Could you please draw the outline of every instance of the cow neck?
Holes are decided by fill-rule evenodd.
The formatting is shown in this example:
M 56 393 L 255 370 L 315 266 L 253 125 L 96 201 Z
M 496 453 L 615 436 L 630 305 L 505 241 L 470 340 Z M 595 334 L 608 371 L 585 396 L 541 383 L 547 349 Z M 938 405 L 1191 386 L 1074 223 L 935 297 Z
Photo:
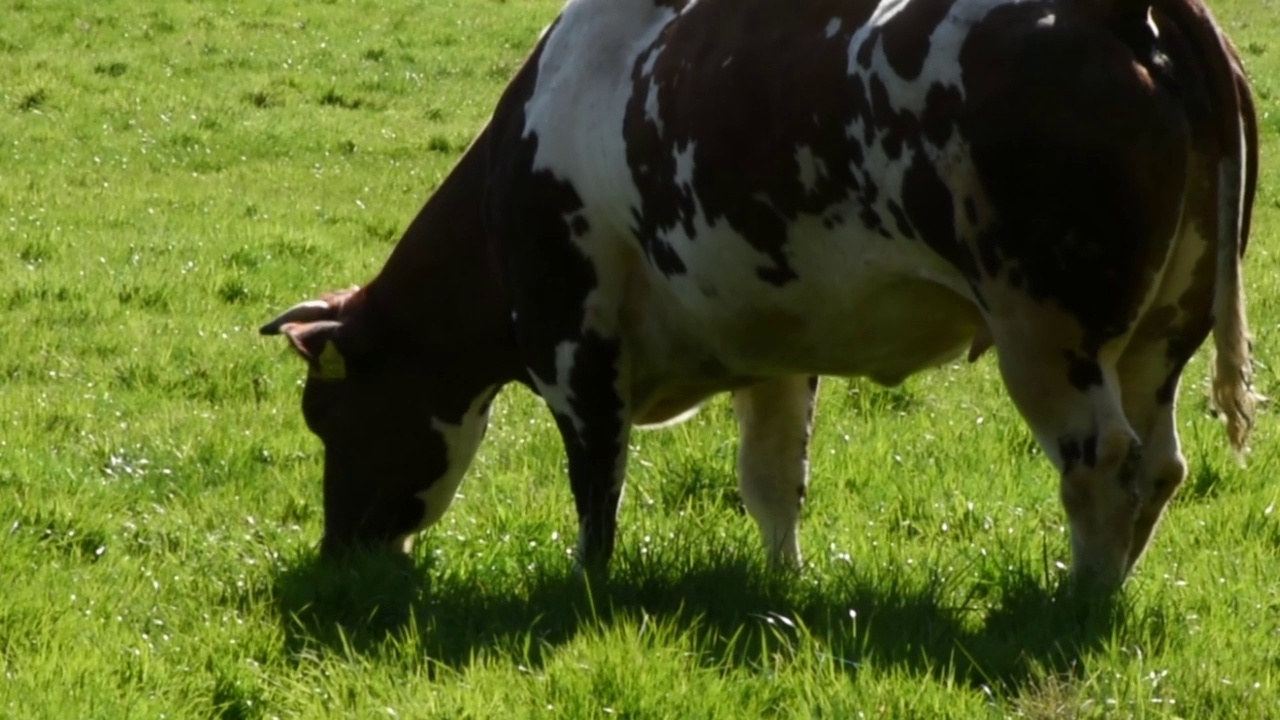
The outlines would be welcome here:
M 460 367 L 489 376 L 495 381 L 511 380 L 519 370 L 505 367 L 516 356 L 510 324 L 510 311 L 501 262 L 483 220 L 483 203 L 486 180 L 486 131 L 479 136 L 414 218 L 377 277 L 366 288 L 368 312 L 378 315 L 375 323 L 435 356 L 452 358 Z

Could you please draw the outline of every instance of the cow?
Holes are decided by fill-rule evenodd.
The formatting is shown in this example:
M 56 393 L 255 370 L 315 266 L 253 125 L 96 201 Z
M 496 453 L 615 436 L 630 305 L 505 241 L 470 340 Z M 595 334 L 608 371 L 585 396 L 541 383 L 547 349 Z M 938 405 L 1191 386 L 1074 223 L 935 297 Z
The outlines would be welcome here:
M 420 210 L 372 281 L 290 307 L 260 330 L 284 336 L 309 367 L 301 402 L 307 426 L 324 443 L 322 557 L 361 547 L 409 548 L 415 533 L 442 518 L 485 434 L 491 403 L 505 384 L 521 382 L 544 400 L 561 434 L 579 524 L 577 568 L 605 571 L 613 554 L 632 428 L 677 423 L 719 393 L 730 393 L 739 430 L 738 487 L 773 569 L 803 567 L 796 531 L 809 482 L 808 452 L 819 377 L 863 377 L 890 387 L 919 372 L 993 349 L 1006 392 L 1056 472 L 1069 529 L 1072 581 L 1108 595 L 1130 578 L 1187 469 L 1175 423 L 1175 398 L 1184 366 L 1212 333 L 1214 355 L 1211 399 L 1240 458 L 1256 419 L 1242 273 L 1258 171 L 1255 105 L 1237 52 L 1201 0 L 568 0 L 505 88 L 490 118 Z

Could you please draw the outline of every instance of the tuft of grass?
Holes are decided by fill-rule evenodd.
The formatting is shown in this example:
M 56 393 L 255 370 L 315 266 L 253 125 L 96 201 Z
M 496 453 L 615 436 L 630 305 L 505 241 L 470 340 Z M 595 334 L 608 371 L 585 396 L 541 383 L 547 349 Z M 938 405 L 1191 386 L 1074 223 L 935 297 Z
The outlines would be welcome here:
M 345 94 L 340 93 L 331 87 L 320 96 L 319 101 L 321 105 L 337 107 L 349 110 L 355 110 L 365 106 L 365 101 L 358 97 L 349 97 Z
M 264 109 L 274 107 L 279 105 L 280 101 L 274 97 L 268 91 L 262 90 L 255 90 L 245 94 L 245 101 L 256 108 Z
M 16 107 L 19 111 L 26 112 L 32 112 L 41 109 L 45 105 L 48 98 L 48 92 L 43 88 L 38 88 L 22 94 L 17 102 Z
M 128 64 L 123 62 L 115 61 L 110 62 L 102 62 L 95 64 L 93 69 L 93 73 L 113 78 L 117 78 L 125 74 L 128 69 Z
M 441 135 L 432 135 L 428 142 L 427 147 L 429 151 L 445 154 L 450 154 L 454 152 L 453 144 L 448 137 Z
M 455 504 L 409 558 L 354 557 L 341 566 L 319 562 L 322 450 L 299 413 L 301 361 L 282 343 L 256 335 L 257 326 L 297 300 L 366 280 L 477 130 L 561 0 L 471 4 L 399 0 L 377 3 L 236 0 L 228 4 L 5 2 L 0 46 L 13 87 L 0 90 L 0 571 L 0 717 L 96 717 L 930 717 L 1270 717 L 1280 714 L 1279 492 L 1271 481 L 1280 463 L 1268 408 L 1245 468 L 1225 451 L 1221 428 L 1204 401 L 1205 353 L 1189 365 L 1177 418 L 1191 472 L 1130 587 L 1114 604 L 1089 605 L 1062 589 L 1069 548 L 1054 477 L 1001 388 L 992 358 L 942 368 L 887 389 L 865 381 L 824 380 L 812 450 L 812 481 L 800 536 L 808 563 L 801 575 L 774 578 L 763 570 L 758 538 L 735 493 L 735 421 L 724 397 L 680 427 L 634 434 L 617 561 L 608 580 L 582 581 L 572 571 L 575 520 L 555 424 L 533 394 L 513 386 L 496 399 L 489 435 Z M 1261 392 L 1276 396 L 1280 218 L 1280 93 L 1280 18 L 1263 3 L 1226 0 L 1215 4 L 1257 85 L 1264 140 L 1261 191 L 1245 270 Z

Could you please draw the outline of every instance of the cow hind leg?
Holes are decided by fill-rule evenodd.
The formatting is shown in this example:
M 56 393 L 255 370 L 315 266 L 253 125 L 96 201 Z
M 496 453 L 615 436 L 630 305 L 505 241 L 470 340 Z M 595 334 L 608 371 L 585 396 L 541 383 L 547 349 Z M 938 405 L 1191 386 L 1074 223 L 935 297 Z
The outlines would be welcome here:
M 1060 497 L 1068 518 L 1071 539 L 1072 579 L 1075 586 L 1106 593 L 1119 589 L 1128 575 L 1139 503 L 1136 480 L 1142 456 L 1140 440 L 1124 415 L 1115 368 L 1030 338 L 997 340 L 1000 370 L 1012 399 L 1045 452 L 1060 473 Z
M 1176 394 L 1183 367 L 1207 332 L 1198 332 L 1186 326 L 1157 327 L 1144 324 L 1121 358 L 1118 367 L 1125 410 L 1142 440 L 1143 451 L 1135 479 L 1138 504 L 1125 572 L 1132 572 L 1147 548 L 1168 503 L 1187 475 L 1187 464 L 1181 451 L 1176 425 Z M 1159 317 L 1159 313 L 1150 313 L 1148 320 Z
M 1166 402 L 1153 402 L 1150 413 L 1151 420 L 1143 445 L 1143 453 L 1136 480 L 1139 502 L 1127 562 L 1126 573 L 1131 573 L 1146 550 L 1168 503 L 1185 478 L 1187 466 L 1179 446 L 1179 440 L 1176 430 L 1175 403 L 1170 400 Z
M 1203 245 L 1186 241 L 1175 257 L 1164 288 L 1153 309 L 1146 313 L 1118 364 L 1125 411 L 1142 439 L 1144 450 L 1136 481 L 1139 499 L 1128 569 L 1132 571 L 1146 550 L 1168 504 L 1187 474 L 1187 464 L 1181 451 L 1176 422 L 1176 399 L 1180 379 L 1187 362 L 1208 335 L 1212 321 L 1212 276 L 1196 278 L 1191 274 Z
M 798 568 L 802 560 L 796 531 L 808 484 L 808 449 L 818 384 L 818 377 L 795 376 L 768 380 L 734 392 L 733 397 L 734 410 L 740 426 L 740 443 L 738 455 L 739 490 L 746 509 L 757 524 L 763 539 L 768 565 L 773 568 Z

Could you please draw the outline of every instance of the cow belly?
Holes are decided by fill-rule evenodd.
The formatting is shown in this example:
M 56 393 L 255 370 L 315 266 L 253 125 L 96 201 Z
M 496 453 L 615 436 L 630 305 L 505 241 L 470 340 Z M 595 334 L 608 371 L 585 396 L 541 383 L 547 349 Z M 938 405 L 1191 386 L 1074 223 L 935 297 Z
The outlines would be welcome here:
M 670 422 L 716 393 L 741 387 L 759 380 L 788 375 L 819 375 L 869 378 L 884 385 L 897 385 L 912 374 L 956 358 L 967 349 L 984 321 L 972 301 L 933 281 L 906 276 L 883 280 L 876 288 L 851 297 L 832 296 L 825 301 L 811 301 L 799 295 L 795 304 L 782 302 L 767 303 L 767 292 L 754 306 L 720 306 L 720 314 L 704 306 L 700 312 L 644 318 L 633 338 L 633 405 L 639 425 Z
M 968 300 L 932 281 L 906 277 L 892 279 L 847 303 L 816 300 L 799 307 L 768 307 L 746 313 L 728 324 L 729 330 L 719 337 L 721 360 L 732 374 L 760 377 L 802 373 L 847 376 L 865 376 L 886 384 L 896 384 L 912 373 L 943 362 L 965 350 L 982 321 L 977 310 Z
M 953 359 L 968 347 L 982 321 L 976 307 L 947 288 L 926 280 L 905 278 L 890 283 L 852 308 L 819 309 L 791 338 L 784 337 L 758 354 L 759 362 L 792 371 L 826 375 L 865 376 L 885 385 L 896 385 L 910 375 Z

